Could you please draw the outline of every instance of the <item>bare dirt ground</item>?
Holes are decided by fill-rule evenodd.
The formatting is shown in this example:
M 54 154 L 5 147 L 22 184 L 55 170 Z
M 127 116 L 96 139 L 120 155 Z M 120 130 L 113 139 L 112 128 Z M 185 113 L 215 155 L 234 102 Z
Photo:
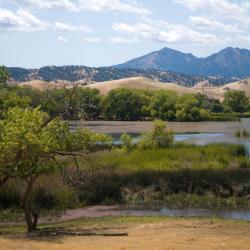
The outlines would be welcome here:
M 242 249 L 240 250 L 249 249 L 250 241 L 250 225 L 243 223 L 231 221 L 227 221 L 203 219 L 165 219 L 161 221 L 146 223 L 123 224 L 113 226 L 109 224 L 108 227 L 102 226 L 91 226 L 92 231 L 100 232 L 109 232 L 114 231 L 120 233 L 128 232 L 128 236 L 122 237 L 92 236 L 70 237 L 50 237 L 28 238 L 23 235 L 15 236 L 0 236 L 0 249 L 3 250 L 61 250 L 119 250 L 145 250 L 188 249 L 192 250 L 209 249 Z

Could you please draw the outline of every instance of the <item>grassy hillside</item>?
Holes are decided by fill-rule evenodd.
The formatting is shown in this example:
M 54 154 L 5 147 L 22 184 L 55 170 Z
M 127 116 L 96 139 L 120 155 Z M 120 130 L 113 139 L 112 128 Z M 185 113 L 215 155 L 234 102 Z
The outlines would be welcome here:
M 239 81 L 227 84 L 222 86 L 216 87 L 210 87 L 199 85 L 195 86 L 192 88 L 193 90 L 207 95 L 214 98 L 222 100 L 224 99 L 224 95 L 226 91 L 231 90 L 236 90 L 245 91 L 246 95 L 250 97 L 250 79 L 246 79 L 246 80 Z
M 69 86 L 73 83 L 66 81 L 54 81 L 48 82 L 40 80 L 35 80 L 31 81 L 25 82 L 19 84 L 19 86 L 28 87 L 30 87 L 39 90 L 44 91 L 42 90 L 51 89 L 61 88 L 64 87 L 65 85 L 67 86 Z
M 135 78 L 130 78 L 105 82 L 97 83 L 91 85 L 88 87 L 99 89 L 101 94 L 105 95 L 110 91 L 114 89 L 121 88 L 130 88 L 139 89 L 158 90 L 173 90 L 181 94 L 190 93 L 194 91 L 190 88 L 184 87 L 176 84 L 170 83 L 164 83 L 157 81 L 156 81 L 141 77 L 133 77 Z
M 214 87 L 206 86 L 206 83 L 201 83 L 191 88 L 181 86 L 177 84 L 171 83 L 165 83 L 154 80 L 149 79 L 142 77 L 135 77 L 118 80 L 109 81 L 103 82 L 97 82 L 87 86 L 91 88 L 99 89 L 102 95 L 106 95 L 110 91 L 114 89 L 121 88 L 147 89 L 150 90 L 172 90 L 178 92 L 179 94 L 196 93 L 202 93 L 211 97 L 217 99 L 223 100 L 225 92 L 229 90 L 238 90 L 245 91 L 250 98 L 250 79 L 243 80 L 227 84 L 222 86 L 218 86 Z M 67 81 L 57 81 L 47 82 L 39 80 L 32 81 L 26 82 L 20 84 L 20 86 L 29 86 L 35 89 L 41 90 L 59 88 L 63 87 L 65 83 L 69 88 L 72 83 Z

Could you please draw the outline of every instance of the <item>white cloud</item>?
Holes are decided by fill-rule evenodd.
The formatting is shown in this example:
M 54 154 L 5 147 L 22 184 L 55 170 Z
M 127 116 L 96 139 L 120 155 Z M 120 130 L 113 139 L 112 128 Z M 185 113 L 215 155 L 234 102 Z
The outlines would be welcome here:
M 54 29 L 57 31 L 62 31 L 67 32 L 78 31 L 85 32 L 87 33 L 92 32 L 91 28 L 86 25 L 82 25 L 78 27 L 67 23 L 57 22 L 54 25 Z
M 69 41 L 68 39 L 61 36 L 60 35 L 57 39 L 58 42 L 61 43 L 65 43 Z
M 43 9 L 54 9 L 63 10 L 74 11 L 78 11 L 78 9 L 76 5 L 69 0 L 12 0 L 14 1 L 21 5 L 21 6 L 38 8 Z
M 121 37 L 112 37 L 110 40 L 111 42 L 116 43 L 121 43 L 130 44 L 137 43 L 138 41 L 138 39 L 132 38 L 134 39 L 129 39 Z
M 189 17 L 190 20 L 192 25 L 195 27 L 200 28 L 214 30 L 218 30 L 221 32 L 242 32 L 243 30 L 237 24 L 231 25 L 233 24 L 226 24 L 215 19 L 216 18 L 211 18 L 203 16 L 193 16 Z
M 193 11 L 204 11 L 205 13 L 209 13 L 210 15 L 219 17 L 220 19 L 224 19 L 235 20 L 239 21 L 246 25 L 250 25 L 250 19 L 248 11 L 250 9 L 248 9 L 250 5 L 249 1 L 244 2 L 240 3 L 237 3 L 226 0 L 173 0 L 174 2 L 182 5 L 188 8 Z
M 32 31 L 45 30 L 49 27 L 48 23 L 39 19 L 29 12 L 24 10 L 19 10 L 16 12 L 14 12 L 10 10 L 2 9 L 0 7 L 0 29 L 10 31 L 24 31 L 28 32 Z
M 233 14 L 237 14 L 245 12 L 241 5 L 239 4 L 233 3 L 227 0 L 174 0 L 174 2 L 178 3 L 194 11 L 196 10 L 203 9 L 204 9 L 208 11 L 213 11 L 217 13 L 222 13 L 229 14 L 229 13 Z
M 85 40 L 86 42 L 91 43 L 97 43 L 101 42 L 101 39 L 97 37 L 86 37 Z
M 207 33 L 201 33 L 194 30 L 185 25 L 169 23 L 161 20 L 154 20 L 145 18 L 143 21 L 134 24 L 120 23 L 114 23 L 113 28 L 115 31 L 123 33 L 132 34 L 138 37 L 141 37 L 148 40 L 152 40 L 165 43 L 186 43 L 203 44 L 212 45 L 220 42 L 219 38 L 213 34 Z
M 141 4 L 136 1 L 109 0 L 80 0 L 80 8 L 84 10 L 92 11 L 97 12 L 107 11 L 120 12 L 132 13 L 144 16 L 147 15 L 151 14 L 151 11 L 147 9 Z

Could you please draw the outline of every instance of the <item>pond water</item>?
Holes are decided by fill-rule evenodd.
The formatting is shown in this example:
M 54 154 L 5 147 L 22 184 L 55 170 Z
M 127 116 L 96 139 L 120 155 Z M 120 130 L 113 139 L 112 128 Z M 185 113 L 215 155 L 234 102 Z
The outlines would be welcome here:
M 237 144 L 241 144 L 245 145 L 249 153 L 250 151 L 250 138 L 244 139 L 240 139 L 236 138 L 234 134 L 226 133 L 202 133 L 198 134 L 179 134 L 175 135 L 175 141 L 179 142 L 183 142 L 191 144 L 200 145 L 202 146 L 205 145 L 213 143 L 224 143 Z
M 246 139 L 241 139 L 235 138 L 235 131 L 244 129 L 250 131 L 250 119 L 242 119 L 242 122 L 205 122 L 183 123 L 174 122 L 168 123 L 168 127 L 172 129 L 175 133 L 175 142 L 182 142 L 190 144 L 201 145 L 201 146 L 213 143 L 226 143 L 241 144 L 245 145 L 248 150 L 248 154 L 250 151 L 250 138 Z M 244 211 L 240 210 L 234 211 L 218 211 L 202 209 L 172 209 L 163 208 L 154 210 L 148 209 L 123 209 L 122 213 L 126 215 L 135 216 L 155 216 L 178 217 L 215 217 L 227 219 L 250 221 L 250 211 Z M 79 127 L 85 127 L 97 132 L 109 134 L 113 137 L 116 144 L 121 143 L 120 138 L 121 134 L 126 133 L 130 134 L 132 136 L 135 143 L 138 141 L 142 133 L 149 131 L 153 128 L 153 123 L 149 122 L 105 122 L 101 121 L 93 122 L 84 122 L 80 121 L 72 124 L 71 128 L 73 130 Z
M 161 208 L 163 209 L 154 210 L 132 209 L 124 210 L 124 214 L 131 216 L 156 216 L 177 217 L 187 217 L 185 218 L 192 217 L 215 217 L 219 218 L 237 220 L 250 221 L 250 211 L 239 211 L 241 210 L 235 211 L 216 211 L 204 209 L 173 209 Z
M 244 144 L 250 152 L 250 138 L 242 140 L 235 138 L 235 132 L 238 130 L 248 130 L 250 133 L 250 119 L 246 118 L 241 120 L 240 122 L 176 122 L 169 122 L 168 127 L 176 133 L 175 138 L 175 142 L 183 142 L 191 144 L 200 145 L 205 145 L 213 143 L 231 143 Z M 134 138 L 134 142 L 138 141 L 139 136 L 143 133 L 152 130 L 153 126 L 153 122 L 132 122 L 110 121 L 74 121 L 70 123 L 72 131 L 79 128 L 85 127 L 97 132 L 109 134 L 113 137 L 116 144 L 120 144 L 120 136 L 122 133 L 126 133 L 130 134 Z
M 250 151 L 250 138 L 246 139 L 241 139 L 235 138 L 235 135 L 231 133 L 182 133 L 180 134 L 175 134 L 175 141 L 178 142 L 183 142 L 189 144 L 199 145 L 202 146 L 207 145 L 213 143 L 222 143 L 237 144 L 241 144 L 245 145 L 249 153 Z M 117 145 L 121 144 L 121 142 L 120 138 L 121 134 L 114 133 L 116 134 L 110 134 L 113 138 L 114 139 L 114 143 Z M 133 134 L 129 134 L 133 137 L 133 142 L 136 143 L 140 138 L 140 134 L 132 133 Z

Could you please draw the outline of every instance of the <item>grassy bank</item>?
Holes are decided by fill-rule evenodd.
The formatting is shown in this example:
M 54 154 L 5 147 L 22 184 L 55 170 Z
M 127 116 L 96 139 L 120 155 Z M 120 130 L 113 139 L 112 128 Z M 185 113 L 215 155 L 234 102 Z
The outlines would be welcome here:
M 105 230 L 111 228 L 117 229 L 117 230 L 131 227 L 143 224 L 160 223 L 178 222 L 185 221 L 189 221 L 190 223 L 199 221 L 199 222 L 219 223 L 225 225 L 249 227 L 249 222 L 245 221 L 232 220 L 228 220 L 217 218 L 198 218 L 194 217 L 190 218 L 170 217 L 156 216 L 147 216 L 143 217 L 133 216 L 120 216 L 116 217 L 112 217 L 90 218 L 82 218 L 74 220 L 70 220 L 65 222 L 45 224 L 41 224 L 39 227 L 39 231 L 41 232 L 50 230 L 51 232 L 64 231 L 70 231 L 74 232 L 76 230 L 83 229 L 94 230 L 99 228 Z M 16 225 L 4 224 L 0 224 L 0 235 L 21 235 L 26 234 L 26 229 L 24 224 Z
M 238 208 L 249 207 L 250 203 L 249 197 L 250 191 L 250 161 L 245 156 L 245 150 L 243 146 L 237 145 L 215 144 L 202 147 L 198 146 L 177 145 L 176 147 L 164 149 L 136 150 L 129 152 L 118 150 L 93 154 L 90 160 L 90 164 L 80 163 L 81 167 L 81 173 L 78 183 L 79 197 L 89 204 L 110 204 L 117 203 L 142 204 L 160 204 L 180 208 L 186 207 L 225 208 Z
M 91 205 L 108 204 L 128 204 L 146 206 L 152 206 L 157 205 L 172 208 L 194 208 L 227 209 L 250 208 L 250 161 L 246 156 L 245 146 L 239 145 L 216 144 L 201 146 L 178 144 L 164 149 L 153 149 L 143 150 L 135 149 L 130 152 L 118 149 L 96 152 L 89 155 L 87 160 L 77 159 L 79 169 L 76 169 L 74 161 L 70 158 L 64 158 L 62 164 L 68 167 L 61 171 L 57 171 L 49 175 L 44 176 L 35 187 L 33 198 L 33 204 L 40 210 L 50 211 L 49 213 Z M 10 219 L 18 221 L 21 215 L 15 212 L 20 208 L 20 203 L 23 192 L 23 187 L 17 180 L 5 186 L 0 192 L 0 203 L 4 212 L 0 215 L 0 219 Z

